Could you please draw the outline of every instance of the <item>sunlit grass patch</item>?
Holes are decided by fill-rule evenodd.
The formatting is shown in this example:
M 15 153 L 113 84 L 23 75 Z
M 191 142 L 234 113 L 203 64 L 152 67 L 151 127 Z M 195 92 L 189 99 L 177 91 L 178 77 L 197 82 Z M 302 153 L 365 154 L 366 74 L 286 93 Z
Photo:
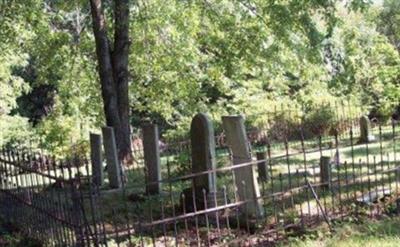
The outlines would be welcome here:
M 321 227 L 311 232 L 302 238 L 294 238 L 280 244 L 279 246 L 304 247 L 373 247 L 377 246 L 381 247 L 392 247 L 399 246 L 400 236 L 400 218 L 398 217 L 381 220 L 366 220 L 362 222 L 352 223 L 344 223 L 334 227 L 334 233 L 329 232 L 326 227 Z

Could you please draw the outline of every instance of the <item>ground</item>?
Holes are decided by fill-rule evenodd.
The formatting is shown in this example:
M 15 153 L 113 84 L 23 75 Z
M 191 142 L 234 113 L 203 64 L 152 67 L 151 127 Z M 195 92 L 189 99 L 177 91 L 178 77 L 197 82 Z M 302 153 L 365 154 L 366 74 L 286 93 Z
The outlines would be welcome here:
M 299 237 L 290 237 L 278 243 L 277 246 L 282 247 L 286 246 L 293 247 L 378 247 L 395 247 L 399 246 L 400 240 L 400 216 L 390 217 L 382 215 L 380 219 L 364 219 L 366 218 L 357 219 L 351 218 L 345 222 L 337 223 L 333 226 L 333 232 L 330 232 L 327 225 L 321 225 L 316 228 L 308 230 L 307 233 Z M 42 245 L 34 240 L 25 238 L 20 234 L 17 229 L 5 223 L 0 218 L 0 247 L 6 246 L 9 247 L 37 247 Z
M 0 247 L 39 247 L 43 245 L 37 241 L 36 240 L 25 237 L 21 234 L 20 233 L 18 229 L 13 226 L 9 224 L 6 224 L 4 220 L 0 218 Z
M 290 239 L 281 243 L 279 246 L 302 247 L 378 247 L 396 247 L 400 245 L 400 217 L 397 216 L 392 218 L 387 217 L 387 218 L 376 220 L 371 219 L 354 222 L 351 221 L 339 224 L 334 227 L 334 232 L 331 234 L 326 226 L 321 226 L 316 229 L 310 231 L 305 236 Z

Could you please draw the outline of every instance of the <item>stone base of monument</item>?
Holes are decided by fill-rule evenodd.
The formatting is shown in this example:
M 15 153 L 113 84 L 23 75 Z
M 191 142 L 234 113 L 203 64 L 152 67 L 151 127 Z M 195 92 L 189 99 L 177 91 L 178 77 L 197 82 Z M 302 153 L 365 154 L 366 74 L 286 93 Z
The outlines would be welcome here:
M 186 213 L 191 212 L 197 211 L 214 208 L 216 206 L 220 206 L 225 205 L 225 200 L 223 192 L 205 192 L 201 189 L 195 189 L 195 191 L 191 188 L 187 188 L 182 191 L 181 196 L 180 205 L 181 211 Z
M 253 234 L 258 230 L 260 230 L 262 225 L 261 226 L 260 222 L 256 220 L 258 219 L 247 217 L 244 215 L 239 215 L 234 211 L 232 211 L 230 216 L 228 217 L 229 221 L 229 225 L 231 229 L 238 229 L 238 228 L 251 234 Z M 222 218 L 220 218 L 220 221 L 226 221 L 226 217 L 225 216 Z
M 366 138 L 361 138 L 359 139 L 358 144 L 369 143 L 377 141 L 376 137 L 373 135 L 368 135 L 368 137 Z
M 375 191 L 373 191 L 365 193 L 357 199 L 357 202 L 361 204 L 370 205 L 374 203 L 378 203 L 378 202 L 386 197 L 390 197 L 392 193 L 390 189 L 386 188 Z
M 373 135 L 369 135 L 368 138 L 368 142 L 375 142 L 377 140 L 375 136 Z

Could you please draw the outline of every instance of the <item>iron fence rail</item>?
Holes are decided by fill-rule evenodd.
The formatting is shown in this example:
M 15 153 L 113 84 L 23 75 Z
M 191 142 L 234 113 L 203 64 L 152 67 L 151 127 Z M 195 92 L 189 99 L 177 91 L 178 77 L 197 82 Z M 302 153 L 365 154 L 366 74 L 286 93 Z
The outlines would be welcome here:
M 141 165 L 128 168 L 128 181 L 123 181 L 122 189 L 108 190 L 107 185 L 98 186 L 92 183 L 90 163 L 84 159 L 70 159 L 58 161 L 40 154 L 4 149 L 0 149 L 0 214 L 19 226 L 26 233 L 43 241 L 47 246 L 181 246 L 204 245 L 209 246 L 232 243 L 245 244 L 247 237 L 254 236 L 255 241 L 269 243 L 281 238 L 289 231 L 300 230 L 323 220 L 330 222 L 336 219 L 345 219 L 349 214 L 374 216 L 389 212 L 399 195 L 400 168 L 397 124 L 385 125 L 377 124 L 374 132 L 377 137 L 374 143 L 357 143 L 355 133 L 359 133 L 358 126 L 347 129 L 347 134 L 319 137 L 306 140 L 301 137 L 294 144 L 287 140 L 275 147 L 278 152 L 272 153 L 272 145 L 268 140 L 263 143 L 258 142 L 256 151 L 266 152 L 265 158 L 233 165 L 233 157 L 226 146 L 221 144 L 226 151 L 222 156 L 219 167 L 201 172 L 176 172 L 176 167 L 190 159 L 186 156 L 177 163 L 179 155 L 190 151 L 188 142 L 175 148 L 170 144 L 163 157 L 164 178 L 154 182 L 164 185 L 160 195 L 149 195 L 140 190 L 146 185 L 137 174 L 146 174 Z M 239 200 L 237 191 L 246 187 L 237 188 L 234 172 L 244 168 L 258 169 L 260 164 L 266 165 L 267 178 L 256 178 L 261 194 L 255 198 Z M 192 184 L 195 178 L 215 172 L 217 178 L 216 191 L 196 190 Z M 331 157 L 329 181 L 323 181 L 320 168 L 320 159 L 324 156 Z M 262 216 L 255 216 L 249 213 L 250 204 L 261 203 Z M 131 182 L 132 178 L 140 180 Z

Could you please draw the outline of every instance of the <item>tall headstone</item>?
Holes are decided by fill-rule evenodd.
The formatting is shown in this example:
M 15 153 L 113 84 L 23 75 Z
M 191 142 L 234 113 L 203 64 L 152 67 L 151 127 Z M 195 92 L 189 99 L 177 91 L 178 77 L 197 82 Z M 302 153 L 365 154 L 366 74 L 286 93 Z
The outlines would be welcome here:
M 98 186 L 101 186 L 103 182 L 103 177 L 102 156 L 102 143 L 101 136 L 97 134 L 91 133 L 90 134 L 90 152 L 92 168 L 92 183 Z
M 327 184 L 323 186 L 326 187 L 330 188 L 331 186 L 331 158 L 328 156 L 321 156 L 320 159 L 320 181 L 321 183 L 325 183 Z
M 102 128 L 104 148 L 106 157 L 107 165 L 107 170 L 108 174 L 109 184 L 111 188 L 120 188 L 122 185 L 122 179 L 121 164 L 120 164 L 118 159 L 116 143 L 114 131 L 112 127 L 104 127 Z
M 257 152 L 256 154 L 257 162 L 258 172 L 259 178 L 263 181 L 267 181 L 268 179 L 268 172 L 266 159 L 267 157 L 266 152 Z
M 215 169 L 216 168 L 215 149 L 215 144 L 213 124 L 212 123 L 206 114 L 200 113 L 193 118 L 191 125 L 191 142 L 192 164 L 192 172 L 197 173 Z M 195 177 L 193 182 L 196 191 L 201 191 L 204 189 L 208 192 L 215 192 L 216 186 L 216 176 L 215 172 L 210 172 L 210 173 L 198 176 Z
M 256 168 L 252 165 L 241 167 L 233 170 L 235 182 L 238 194 L 238 199 L 241 201 L 250 201 L 243 207 L 241 207 L 241 211 L 251 216 L 263 216 L 262 203 L 260 197 L 260 191 L 257 179 L 257 173 Z M 233 155 L 233 166 L 237 165 L 252 162 L 250 148 L 245 130 L 244 119 L 242 116 L 227 116 L 222 118 L 224 131 L 225 131 L 227 143 Z
M 161 193 L 161 185 L 159 182 L 161 179 L 160 153 L 159 148 L 159 136 L 158 125 L 147 122 L 142 125 L 143 137 L 144 160 L 146 169 L 146 193 L 152 195 Z
M 360 138 L 358 142 L 361 143 L 368 143 L 374 141 L 375 141 L 375 137 L 371 134 L 370 133 L 370 121 L 368 117 L 369 116 L 362 116 L 359 121 L 360 131 Z

